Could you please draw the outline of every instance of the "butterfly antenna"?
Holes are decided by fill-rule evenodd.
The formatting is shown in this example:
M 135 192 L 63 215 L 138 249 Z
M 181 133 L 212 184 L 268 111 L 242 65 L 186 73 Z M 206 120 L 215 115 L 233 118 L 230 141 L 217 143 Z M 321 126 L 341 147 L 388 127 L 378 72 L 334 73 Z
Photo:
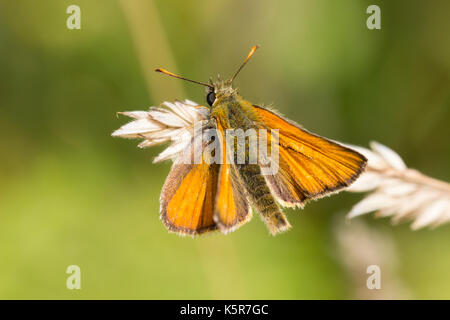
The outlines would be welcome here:
M 157 72 L 159 72 L 167 75 L 172 77 L 187 81 L 201 85 L 206 86 L 213 89 L 215 88 L 212 85 L 205 83 L 200 82 L 182 77 L 168 71 L 164 69 L 159 68 L 154 70 Z
M 251 58 L 254 53 L 259 47 L 259 45 L 254 45 L 256 46 L 253 46 L 247 57 L 240 67 L 239 68 L 231 79 L 231 83 L 235 79 L 238 74 L 246 64 L 250 58 Z

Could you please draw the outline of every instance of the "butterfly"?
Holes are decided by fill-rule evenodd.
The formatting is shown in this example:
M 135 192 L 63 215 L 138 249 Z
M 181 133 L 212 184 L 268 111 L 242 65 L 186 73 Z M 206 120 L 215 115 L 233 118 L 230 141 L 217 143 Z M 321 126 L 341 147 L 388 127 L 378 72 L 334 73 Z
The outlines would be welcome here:
M 254 46 L 246 58 L 230 80 L 211 80 L 207 83 L 191 80 L 162 69 L 156 71 L 177 78 L 205 86 L 207 106 L 200 105 L 188 100 L 165 104 L 166 108 L 153 106 L 149 111 L 133 111 L 120 113 L 135 119 L 114 132 L 113 136 L 144 139 L 139 146 L 143 148 L 171 141 L 172 145 L 161 153 L 154 162 L 172 159 L 173 164 L 160 194 L 160 218 L 168 230 L 183 235 L 197 235 L 217 230 L 226 233 L 232 232 L 250 220 L 252 216 L 252 209 L 259 213 L 272 235 L 285 231 L 291 227 L 281 207 L 303 207 L 309 200 L 316 199 L 335 193 L 350 185 L 364 170 L 367 159 L 358 152 L 331 140 L 309 132 L 294 122 L 283 117 L 274 110 L 255 105 L 243 98 L 233 86 L 233 81 L 259 46 Z M 262 162 L 249 161 L 253 152 L 252 141 L 260 142 L 256 149 L 277 150 L 276 169 L 268 173 Z M 237 138 L 228 139 L 228 131 L 237 129 L 254 132 L 241 140 L 241 162 L 235 160 L 238 155 L 239 144 L 229 147 L 228 141 L 236 143 Z M 206 130 L 212 131 L 215 139 L 196 139 Z M 201 158 L 194 160 L 196 152 Z

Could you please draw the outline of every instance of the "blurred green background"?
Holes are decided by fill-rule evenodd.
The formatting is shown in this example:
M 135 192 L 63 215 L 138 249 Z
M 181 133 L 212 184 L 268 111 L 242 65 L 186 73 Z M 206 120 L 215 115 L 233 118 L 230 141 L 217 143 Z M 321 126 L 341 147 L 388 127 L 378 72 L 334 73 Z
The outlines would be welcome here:
M 309 204 L 304 210 L 287 210 L 293 230 L 272 238 L 258 217 L 234 233 L 225 236 L 218 233 L 195 239 L 169 234 L 159 219 L 159 194 L 171 163 L 153 165 L 151 161 L 164 147 L 142 150 L 135 148 L 138 142 L 112 138 L 109 134 L 128 120 L 114 116 L 116 111 L 144 110 L 163 101 L 187 98 L 205 104 L 204 88 L 153 73 L 154 67 L 163 67 L 196 80 L 205 80 L 219 72 L 226 77 L 232 74 L 255 43 L 262 46 L 236 81 L 242 96 L 255 103 L 272 104 L 284 114 L 314 132 L 341 141 L 364 146 L 374 139 L 396 150 L 410 166 L 439 179 L 450 181 L 450 80 L 449 1 L 235 1 L 146 1 L 78 0 L 14 1 L 0 0 L 0 299 L 119 299 L 343 299 L 360 297 L 354 287 L 365 283 L 365 265 L 361 265 L 362 283 L 356 284 L 344 263 L 336 236 L 336 227 L 362 195 L 344 193 Z M 357 219 L 375 232 L 381 232 L 395 249 L 396 266 L 395 277 L 408 292 L 404 295 L 387 291 L 389 278 L 381 278 L 385 298 L 450 298 L 450 226 L 412 232 L 408 225 L 392 226 L 387 219 L 376 220 L 371 215 Z M 66 289 L 66 267 L 72 264 L 81 266 L 82 290 Z M 381 5 L 382 30 L 368 30 L 366 8 L 371 4 Z M 81 7 L 81 30 L 68 30 L 66 9 L 71 3 Z M 382 250 L 372 257 L 368 249 L 369 262 L 385 267 Z M 353 222 L 342 227 L 339 232 L 352 230 Z M 366 291 L 366 298 L 376 297 L 378 293 Z

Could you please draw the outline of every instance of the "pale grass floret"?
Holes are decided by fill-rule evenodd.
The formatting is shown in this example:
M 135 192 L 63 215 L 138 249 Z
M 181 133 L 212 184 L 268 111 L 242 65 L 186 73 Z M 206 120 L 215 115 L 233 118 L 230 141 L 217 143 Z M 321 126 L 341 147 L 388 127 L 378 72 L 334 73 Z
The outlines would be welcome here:
M 356 182 L 346 189 L 347 191 L 356 192 L 364 192 L 371 191 L 366 197 L 354 206 L 348 215 L 350 219 L 374 211 L 378 217 L 391 217 L 394 223 L 410 220 L 414 221 L 411 226 L 414 230 L 428 226 L 435 227 L 450 221 L 450 184 L 429 177 L 416 170 L 408 168 L 399 155 L 388 147 L 373 141 L 370 145 L 372 150 L 356 146 L 350 146 L 367 157 L 368 163 L 366 170 Z
M 145 148 L 167 142 L 172 142 L 169 146 L 154 159 L 154 163 L 170 159 L 174 160 L 188 147 L 193 135 L 193 131 L 194 123 L 203 121 L 209 118 L 209 109 L 189 100 L 172 102 L 164 102 L 162 107 L 150 107 L 149 111 L 136 111 L 120 112 L 117 114 L 122 114 L 135 119 L 112 133 L 112 136 L 116 136 L 124 138 L 140 138 L 144 140 L 137 147 Z

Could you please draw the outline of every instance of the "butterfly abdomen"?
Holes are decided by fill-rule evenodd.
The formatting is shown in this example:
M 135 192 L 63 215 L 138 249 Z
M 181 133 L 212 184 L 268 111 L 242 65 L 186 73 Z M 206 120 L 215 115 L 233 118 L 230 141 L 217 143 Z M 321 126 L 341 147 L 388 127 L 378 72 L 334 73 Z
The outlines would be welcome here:
M 242 184 L 244 185 L 251 204 L 261 215 L 266 224 L 273 235 L 286 230 L 291 227 L 285 216 L 281 211 L 267 184 L 266 180 L 262 174 L 259 164 L 250 161 L 250 153 L 254 154 L 255 150 L 250 150 L 251 146 L 256 147 L 258 139 L 257 134 L 257 127 L 255 123 L 256 116 L 250 104 L 243 100 L 236 100 L 230 97 L 229 100 L 219 104 L 213 112 L 215 117 L 222 117 L 221 123 L 225 123 L 227 129 L 242 130 L 240 134 L 244 133 L 245 137 L 235 138 L 226 141 L 229 142 L 234 141 L 234 146 L 230 149 L 235 151 L 233 157 L 236 164 Z M 243 163 L 238 160 L 239 144 L 245 152 Z
M 269 228 L 272 235 L 289 229 L 290 225 L 285 216 L 281 211 L 270 191 L 265 179 L 261 173 L 260 167 L 255 164 L 242 164 L 237 165 L 242 181 L 245 186 L 250 199 L 249 199 L 254 208 L 259 212 Z

